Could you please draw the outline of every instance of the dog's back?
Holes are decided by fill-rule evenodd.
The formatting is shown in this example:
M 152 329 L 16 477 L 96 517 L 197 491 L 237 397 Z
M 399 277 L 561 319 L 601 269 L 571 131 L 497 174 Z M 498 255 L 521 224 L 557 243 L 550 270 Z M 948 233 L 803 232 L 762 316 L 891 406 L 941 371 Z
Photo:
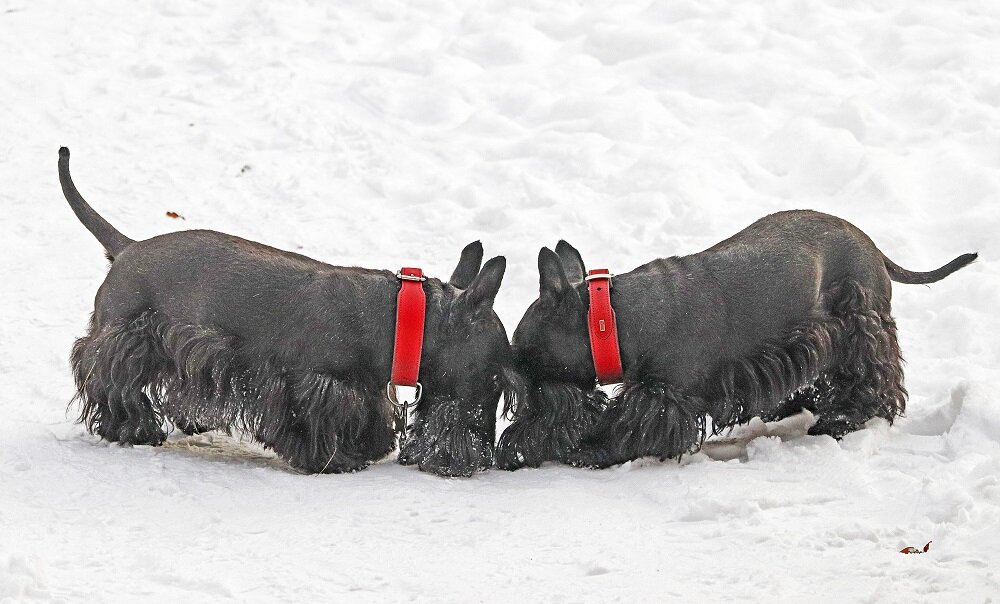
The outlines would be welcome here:
M 94 303 L 98 325 L 131 318 L 149 309 L 175 324 L 210 325 L 259 350 L 244 350 L 245 355 L 276 355 L 288 362 L 301 355 L 310 358 L 313 363 L 322 358 L 334 368 L 350 361 L 333 357 L 332 338 L 356 351 L 388 345 L 392 317 L 387 314 L 375 316 L 369 309 L 391 306 L 392 291 L 384 283 L 395 281 L 391 271 L 332 266 L 306 257 L 214 231 L 196 230 L 168 234 L 133 243 L 115 259 Z

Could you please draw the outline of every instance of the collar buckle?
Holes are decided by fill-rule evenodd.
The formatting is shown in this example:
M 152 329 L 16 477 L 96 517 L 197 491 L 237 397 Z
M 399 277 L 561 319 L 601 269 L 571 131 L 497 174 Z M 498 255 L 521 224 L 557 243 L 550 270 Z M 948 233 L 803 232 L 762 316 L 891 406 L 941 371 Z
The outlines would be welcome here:
M 396 278 L 401 280 L 406 281 L 422 282 L 427 280 L 427 277 L 420 275 L 413 275 L 405 274 L 400 271 L 395 274 Z

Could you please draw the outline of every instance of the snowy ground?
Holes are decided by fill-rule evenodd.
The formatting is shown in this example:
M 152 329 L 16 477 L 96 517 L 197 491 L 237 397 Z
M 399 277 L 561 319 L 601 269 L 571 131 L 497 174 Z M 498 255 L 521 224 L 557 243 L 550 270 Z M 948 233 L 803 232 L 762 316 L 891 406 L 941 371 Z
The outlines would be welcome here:
M 1000 6 L 986 1 L 781 1 L 758 5 L 710 0 L 563 2 L 269 2 L 0 0 L 0 601 L 444 601 L 748 601 L 985 602 L 1000 594 L 1000 343 L 1000 245 Z M 466 242 L 482 238 L 488 254 L 506 254 L 509 267 L 497 306 L 509 331 L 537 292 L 537 249 L 564 237 L 580 248 L 589 265 L 627 270 L 654 257 L 697 252 L 772 210 L 809 207 L 842 215 L 867 231 L 888 255 L 907 268 L 929 270 L 966 251 L 980 251 L 981 261 L 932 287 L 896 286 L 895 301 L 911 396 L 908 416 L 892 427 L 877 425 L 846 438 L 757 439 L 743 461 L 719 462 L 699 453 L 683 464 L 640 462 L 601 472 L 554 466 L 450 481 L 388 463 L 348 476 L 300 476 L 260 449 L 217 435 L 172 439 L 162 448 L 107 446 L 84 432 L 64 410 L 73 390 L 67 360 L 72 339 L 81 334 L 106 266 L 99 246 L 75 219 L 59 192 L 55 166 L 59 145 L 72 148 L 75 181 L 95 207 L 133 239 L 196 226 L 237 234 L 335 263 L 390 268 L 413 263 L 446 277 Z M 898 550 L 932 541 L 928 554 L 903 556 Z

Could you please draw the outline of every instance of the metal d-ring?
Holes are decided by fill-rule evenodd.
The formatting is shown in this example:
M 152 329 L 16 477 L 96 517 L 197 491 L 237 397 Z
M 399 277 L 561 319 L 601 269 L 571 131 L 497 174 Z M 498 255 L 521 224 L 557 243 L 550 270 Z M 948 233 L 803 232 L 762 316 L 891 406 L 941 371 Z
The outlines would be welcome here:
M 416 382 L 414 386 L 403 386 L 406 387 L 411 387 L 415 389 L 415 395 L 413 400 L 401 402 L 398 399 L 396 388 L 400 387 L 392 382 L 387 382 L 386 391 L 387 398 L 395 407 L 404 406 L 411 406 L 416 404 L 422 399 L 422 383 Z

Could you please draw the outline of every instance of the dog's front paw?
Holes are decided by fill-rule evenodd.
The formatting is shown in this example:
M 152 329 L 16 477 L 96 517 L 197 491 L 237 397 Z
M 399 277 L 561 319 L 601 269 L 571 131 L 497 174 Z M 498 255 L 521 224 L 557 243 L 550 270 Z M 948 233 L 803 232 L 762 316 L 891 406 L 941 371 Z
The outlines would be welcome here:
M 527 465 L 527 461 L 524 455 L 518 452 L 516 448 L 502 441 L 496 450 L 496 465 L 500 470 L 512 471 L 520 469 Z
M 838 415 L 832 416 L 822 415 L 812 427 L 808 431 L 808 435 L 827 435 L 839 440 L 848 434 L 864 427 L 864 422 L 846 415 Z
M 631 460 L 610 443 L 606 442 L 598 436 L 592 434 L 582 439 L 578 446 L 573 449 L 566 457 L 565 463 L 575 467 L 597 469 L 604 469 Z
M 499 469 L 512 471 L 527 467 L 538 467 L 548 457 L 551 445 L 539 441 L 537 423 L 523 420 L 515 420 L 502 434 L 496 450 L 496 464 Z
M 107 435 L 99 433 L 104 439 L 131 445 L 143 445 L 160 446 L 166 439 L 166 434 L 159 424 L 152 421 L 129 423 L 118 426 L 113 435 Z
M 482 443 L 471 444 L 470 445 L 451 449 L 436 448 L 422 461 L 418 463 L 419 470 L 449 477 L 468 477 L 479 471 L 488 470 L 493 464 L 493 451 L 491 446 L 486 446 Z
M 430 453 L 429 447 L 422 435 L 412 435 L 401 445 L 397 460 L 400 465 L 413 465 L 421 463 Z

